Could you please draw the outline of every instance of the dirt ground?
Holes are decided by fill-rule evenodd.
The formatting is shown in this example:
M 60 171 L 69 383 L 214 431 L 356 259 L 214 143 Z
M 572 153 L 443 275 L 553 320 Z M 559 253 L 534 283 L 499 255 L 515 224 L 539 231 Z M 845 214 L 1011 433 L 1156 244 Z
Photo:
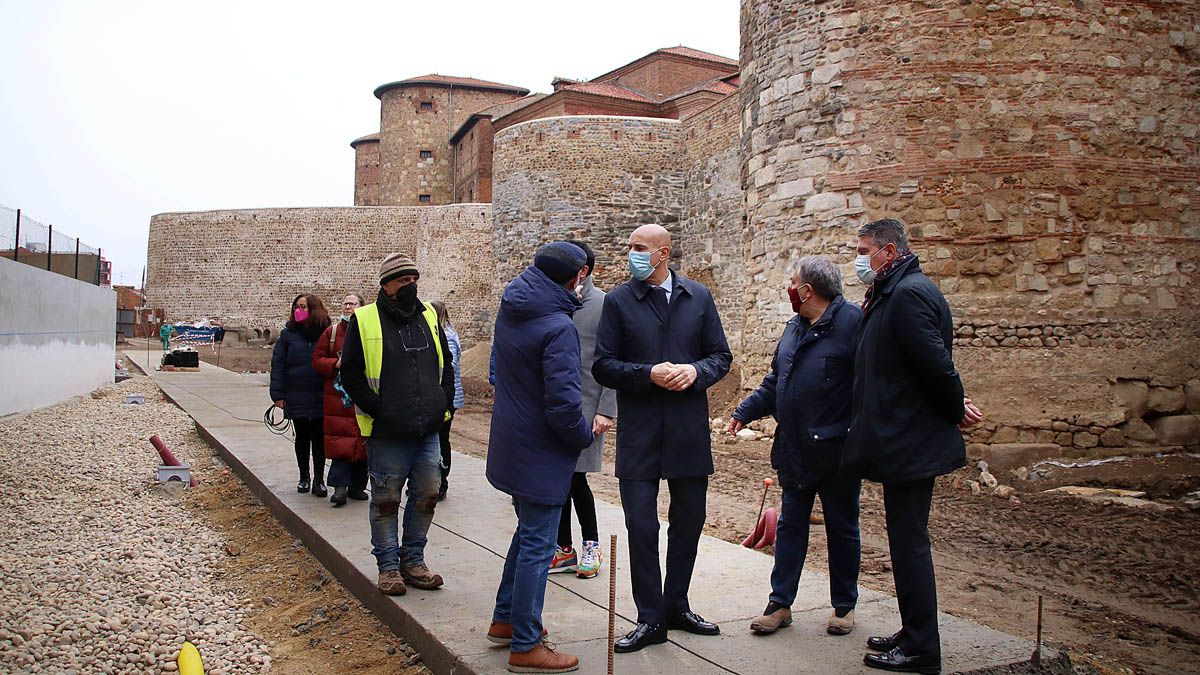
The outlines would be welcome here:
M 189 458 L 202 483 L 184 493 L 184 504 L 202 515 L 225 539 L 227 556 L 217 578 L 233 592 L 249 600 L 255 610 L 248 618 L 248 628 L 270 640 L 271 672 L 286 675 L 338 673 L 361 673 L 365 675 L 427 675 L 430 671 L 421 664 L 420 655 L 398 638 L 326 571 L 319 561 L 272 516 L 268 509 L 212 454 Z
M 1180 498 L 1197 487 L 1200 459 L 1185 454 L 1163 458 L 1145 457 L 1083 469 L 1055 468 L 1047 477 L 1015 484 L 1017 501 L 972 494 L 963 481 L 979 475 L 965 469 L 938 481 L 931 519 L 941 609 L 1015 635 L 1034 638 L 1037 595 L 1045 596 L 1045 640 L 1069 650 L 1077 663 L 1089 663 L 1104 673 L 1200 673 L 1200 549 L 1192 539 L 1200 533 L 1200 513 L 1186 506 Z M 707 534 L 738 544 L 753 525 L 765 477 L 773 476 L 769 461 L 770 441 L 737 441 L 718 434 L 713 445 L 716 473 L 710 482 Z M 863 553 L 862 586 L 894 594 L 879 485 L 863 485 L 861 518 Z M 1073 496 L 1044 494 L 1040 491 L 1066 484 L 1142 489 L 1168 509 L 1150 510 L 1090 502 Z M 477 457 L 485 457 L 489 417 L 488 402 L 477 399 L 455 418 L 455 449 Z M 593 477 L 592 488 L 600 499 L 619 504 L 617 483 L 612 474 L 613 448 L 611 439 L 605 457 L 606 472 Z M 813 528 L 808 564 L 824 572 L 827 562 L 823 528 Z M 779 507 L 779 489 L 772 488 L 766 504 Z M 765 602 L 769 589 L 766 578 L 760 590 Z M 665 499 L 660 505 L 661 517 L 666 518 Z

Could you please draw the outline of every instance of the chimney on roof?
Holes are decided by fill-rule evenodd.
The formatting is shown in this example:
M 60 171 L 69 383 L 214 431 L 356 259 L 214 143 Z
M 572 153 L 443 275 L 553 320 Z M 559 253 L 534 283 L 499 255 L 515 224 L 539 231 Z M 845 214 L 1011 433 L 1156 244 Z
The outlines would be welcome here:
M 566 85 L 578 84 L 582 80 L 578 80 L 555 76 L 551 83 L 554 91 L 556 92 Z

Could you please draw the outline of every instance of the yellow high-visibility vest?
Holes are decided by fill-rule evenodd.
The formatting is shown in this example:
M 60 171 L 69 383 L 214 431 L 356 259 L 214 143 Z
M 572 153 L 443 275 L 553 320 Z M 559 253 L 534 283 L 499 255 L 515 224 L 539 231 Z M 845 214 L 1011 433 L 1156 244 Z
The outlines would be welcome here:
M 383 335 L 377 303 L 372 303 L 355 310 L 354 315 L 356 319 L 363 351 L 366 378 L 369 386 L 377 395 L 380 391 L 380 379 L 382 370 L 383 348 Z M 424 310 L 422 315 L 429 326 L 437 352 L 439 381 L 441 382 L 444 366 L 444 357 L 440 340 L 440 329 L 436 311 L 430 303 L 423 303 Z M 374 419 L 355 405 L 356 419 L 362 436 L 367 437 L 371 436 Z M 449 420 L 448 410 L 443 418 Z

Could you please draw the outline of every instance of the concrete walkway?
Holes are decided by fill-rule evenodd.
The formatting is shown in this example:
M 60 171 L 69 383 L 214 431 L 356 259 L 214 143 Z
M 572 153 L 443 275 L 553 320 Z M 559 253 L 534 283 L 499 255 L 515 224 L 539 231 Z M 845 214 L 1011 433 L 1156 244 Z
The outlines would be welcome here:
M 326 500 L 295 492 L 296 471 L 291 441 L 268 432 L 261 420 L 270 398 L 264 383 L 203 363 L 200 372 L 156 372 L 161 352 L 149 352 L 132 350 L 125 354 L 150 374 L 166 394 L 193 417 L 201 433 L 293 534 L 302 540 L 333 574 L 399 635 L 422 653 L 425 663 L 436 673 L 504 673 L 508 651 L 491 646 L 485 639 L 498 579 L 515 521 L 509 498 L 486 483 L 483 461 L 459 454 L 454 459 L 454 480 L 450 497 L 438 507 L 426 554 L 430 567 L 448 581 L 443 589 L 432 592 L 411 589 L 406 596 L 392 599 L 375 591 L 376 566 L 370 550 L 366 502 L 353 502 L 334 510 Z M 827 636 L 823 629 L 829 612 L 827 577 L 806 569 L 794 607 L 794 626 L 768 638 L 752 636 L 747 624 L 764 607 L 773 558 L 705 535 L 701 542 L 690 597 L 693 609 L 722 626 L 720 637 L 700 637 L 672 630 L 669 643 L 632 654 L 615 655 L 617 673 L 875 673 L 861 664 L 866 636 L 893 632 L 900 624 L 894 597 L 862 589 L 855 633 L 846 637 Z M 625 538 L 621 507 L 598 501 L 597 511 L 607 561 L 600 577 L 585 581 L 570 575 L 551 575 L 543 620 L 559 649 L 581 656 L 581 673 L 603 673 L 606 669 L 608 532 Z M 1033 643 L 945 614 L 941 619 L 945 672 L 966 671 L 1029 659 Z M 618 562 L 617 635 L 630 631 L 636 616 L 622 543 Z

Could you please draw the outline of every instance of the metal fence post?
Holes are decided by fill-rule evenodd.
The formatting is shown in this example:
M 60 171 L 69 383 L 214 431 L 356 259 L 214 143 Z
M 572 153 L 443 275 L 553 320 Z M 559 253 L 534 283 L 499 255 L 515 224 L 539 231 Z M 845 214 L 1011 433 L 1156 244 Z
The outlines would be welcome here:
M 79 270 L 80 241 L 80 240 L 77 236 L 76 241 L 74 273 L 74 278 L 78 280 Z
M 13 255 L 13 260 L 16 261 L 18 260 L 20 241 L 20 232 L 21 210 L 19 207 L 16 211 L 16 225 Z
M 47 258 L 46 261 L 46 270 L 51 272 L 52 266 L 53 240 L 53 226 L 48 224 Z

